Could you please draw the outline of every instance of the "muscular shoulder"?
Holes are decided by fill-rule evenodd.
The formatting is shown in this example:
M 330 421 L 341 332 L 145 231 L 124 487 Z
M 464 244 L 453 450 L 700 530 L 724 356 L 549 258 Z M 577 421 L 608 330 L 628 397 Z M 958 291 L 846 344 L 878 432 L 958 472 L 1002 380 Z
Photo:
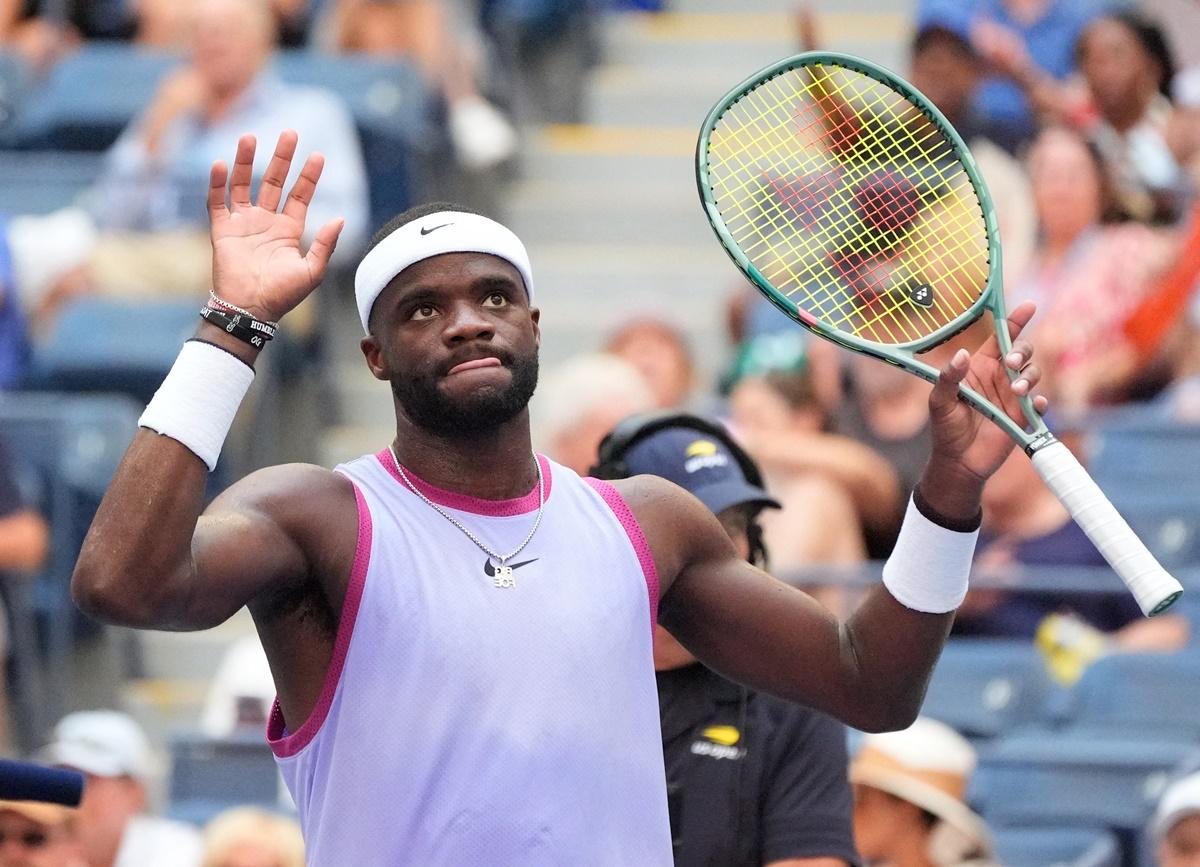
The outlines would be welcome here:
M 709 557 L 726 556 L 731 549 L 729 539 L 714 515 L 692 494 L 671 482 L 654 475 L 640 475 L 611 482 L 628 505 L 642 530 L 651 549 L 659 576 L 661 592 L 665 593 L 678 573 L 690 563 Z
M 231 486 L 214 500 L 205 513 L 205 517 L 216 522 L 250 518 L 267 520 L 298 541 L 308 540 L 322 548 L 335 538 L 345 537 L 357 525 L 357 509 L 353 485 L 345 476 L 315 465 L 295 463 L 268 467 L 248 475 Z

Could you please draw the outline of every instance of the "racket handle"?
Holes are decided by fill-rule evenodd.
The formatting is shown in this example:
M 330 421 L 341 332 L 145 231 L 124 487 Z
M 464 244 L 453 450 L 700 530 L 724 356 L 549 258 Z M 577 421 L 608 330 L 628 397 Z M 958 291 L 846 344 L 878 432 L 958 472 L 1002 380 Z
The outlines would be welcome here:
M 1074 519 L 1130 590 L 1146 616 L 1157 614 L 1167 609 L 1183 591 L 1181 584 L 1165 570 L 1135 534 L 1084 468 L 1062 442 L 1055 442 L 1036 451 L 1032 456 L 1033 464 L 1050 489 L 1066 507 Z

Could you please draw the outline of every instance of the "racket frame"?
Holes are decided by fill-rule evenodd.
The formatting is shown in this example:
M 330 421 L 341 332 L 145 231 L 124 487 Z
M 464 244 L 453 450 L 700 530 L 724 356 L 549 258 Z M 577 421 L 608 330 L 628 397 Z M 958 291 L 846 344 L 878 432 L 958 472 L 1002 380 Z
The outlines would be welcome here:
M 763 69 L 741 82 L 716 104 L 704 120 L 696 147 L 697 187 L 710 223 L 728 257 L 773 305 L 804 328 L 847 348 L 904 368 L 935 384 L 939 377 L 938 369 L 916 357 L 956 336 L 980 318 L 986 310 L 991 313 L 1002 360 L 1012 348 L 1004 308 L 999 230 L 992 199 L 966 143 L 936 106 L 902 78 L 883 67 L 860 58 L 838 52 L 814 51 L 791 56 Z M 746 257 L 728 229 L 711 192 L 707 161 L 711 134 L 722 116 L 736 103 L 760 85 L 784 73 L 823 62 L 853 70 L 901 93 L 936 126 L 954 147 L 981 205 L 987 235 L 989 270 L 986 287 L 969 308 L 931 334 L 917 340 L 888 345 L 862 339 L 829 327 L 802 309 L 770 283 Z M 1030 432 L 1022 427 L 980 395 L 965 386 L 959 386 L 960 396 L 1010 435 L 1029 454 L 1056 441 L 1027 397 L 1019 398 Z M 1020 374 L 1005 367 L 1011 380 Z

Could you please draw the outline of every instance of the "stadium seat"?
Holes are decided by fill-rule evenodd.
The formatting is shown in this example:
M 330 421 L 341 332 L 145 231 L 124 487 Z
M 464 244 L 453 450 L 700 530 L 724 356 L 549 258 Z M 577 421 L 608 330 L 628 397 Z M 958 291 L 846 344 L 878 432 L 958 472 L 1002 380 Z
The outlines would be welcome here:
M 27 64 L 17 55 L 0 51 L 0 146 L 8 146 L 15 133 L 15 125 L 29 93 L 31 77 L 31 72 Z
M 992 827 L 1099 825 L 1132 834 L 1140 830 L 1149 817 L 1172 771 L 1184 762 L 1196 760 L 1200 747 L 1190 738 L 1154 738 L 1137 735 L 1118 736 L 1060 730 L 1028 732 L 1003 737 L 981 749 L 979 767 L 971 783 L 971 799 Z
M 132 396 L 144 403 L 148 401 L 173 363 L 183 343 L 196 330 L 200 300 L 150 302 L 143 300 L 131 301 L 86 297 L 73 302 L 60 313 L 48 338 L 36 349 L 28 379 L 33 387 L 49 390 L 121 392 Z
M 13 215 L 32 214 L 46 214 L 65 207 L 80 203 L 81 197 L 100 175 L 103 165 L 103 153 L 40 151 L 5 151 L 0 157 L 0 211 Z
M 326 87 L 339 95 L 348 105 L 359 133 L 370 190 L 371 225 L 380 225 L 430 192 L 429 187 L 440 182 L 428 176 L 453 164 L 453 160 L 442 160 L 440 169 L 433 155 L 447 152 L 448 146 L 444 125 L 439 124 L 434 96 L 414 66 L 400 60 L 386 60 L 365 56 L 334 56 L 312 51 L 280 51 L 274 63 L 283 80 L 298 85 Z
M 1121 848 L 1115 835 L 1105 829 L 1032 827 L 1034 828 L 998 828 L 992 834 L 998 862 L 1006 867 L 1121 867 Z
M 178 55 L 137 49 L 123 42 L 90 42 L 55 65 L 44 84 L 32 94 L 18 120 L 17 143 L 23 147 L 99 151 L 108 149 L 131 119 L 147 106 L 162 76 L 181 60 Z
M 1174 486 L 1164 489 L 1161 481 L 1157 492 L 1132 492 L 1128 486 L 1115 485 L 1110 497 L 1131 527 L 1166 569 L 1171 570 L 1200 564 L 1200 493 L 1177 492 Z M 1200 437 L 1193 446 L 1200 455 Z
M 135 431 L 140 405 L 125 397 L 106 395 L 81 395 L 18 392 L 0 394 L 0 431 L 15 463 L 35 478 L 40 491 L 38 506 L 51 526 L 50 561 L 38 578 L 25 612 L 29 624 L 35 614 L 44 626 L 45 667 L 44 711 L 40 716 L 38 727 L 65 714 L 77 612 L 69 596 L 69 582 L 80 545 L 101 496 Z M 12 647 L 33 652 L 39 643 L 20 643 Z
M 1099 418 L 1089 440 L 1088 466 L 1092 475 L 1113 501 L 1119 504 L 1128 497 L 1149 496 L 1196 497 L 1200 492 L 1200 474 L 1181 472 L 1181 468 L 1192 466 L 1200 449 L 1200 425 L 1183 423 L 1152 416 L 1148 410 L 1140 409 L 1106 415 Z
M 1091 665 L 1057 708 L 1058 723 L 1081 730 L 1145 736 L 1190 737 L 1200 742 L 1200 655 L 1193 648 L 1172 654 L 1118 654 L 1101 658 Z
M 280 809 L 280 777 L 270 748 L 264 742 L 260 731 L 215 740 L 196 734 L 181 734 L 174 737 L 171 744 L 172 765 L 169 792 L 168 815 L 173 818 L 202 825 L 222 810 L 237 806 L 251 805 L 273 810 Z
M 922 710 L 923 714 L 948 724 L 971 739 L 991 738 L 1012 730 L 1017 725 L 1035 720 L 1049 685 L 1041 658 L 1031 642 L 1022 640 L 956 639 L 947 644 L 933 674 Z

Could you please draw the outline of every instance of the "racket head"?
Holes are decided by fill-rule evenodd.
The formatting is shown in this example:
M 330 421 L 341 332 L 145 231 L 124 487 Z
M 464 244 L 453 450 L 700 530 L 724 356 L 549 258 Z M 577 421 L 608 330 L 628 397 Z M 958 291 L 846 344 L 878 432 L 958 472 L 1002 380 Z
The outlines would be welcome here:
M 847 347 L 908 368 L 929 379 L 937 373 L 913 356 L 949 339 L 989 309 L 1003 321 L 999 233 L 992 200 L 965 143 L 937 108 L 902 78 L 866 60 L 832 52 L 806 52 L 765 67 L 733 88 L 711 109 L 701 129 L 696 155 L 698 189 L 710 224 L 731 260 L 776 307 L 807 329 Z

